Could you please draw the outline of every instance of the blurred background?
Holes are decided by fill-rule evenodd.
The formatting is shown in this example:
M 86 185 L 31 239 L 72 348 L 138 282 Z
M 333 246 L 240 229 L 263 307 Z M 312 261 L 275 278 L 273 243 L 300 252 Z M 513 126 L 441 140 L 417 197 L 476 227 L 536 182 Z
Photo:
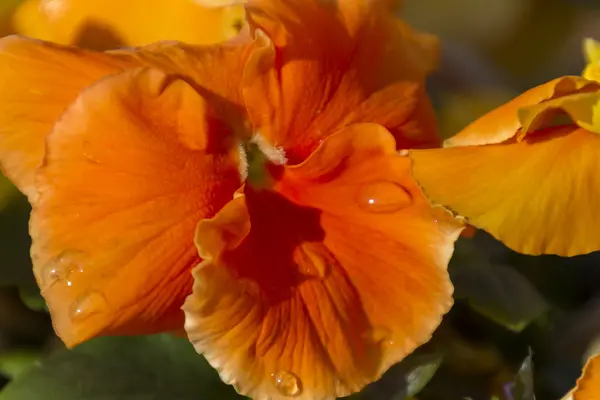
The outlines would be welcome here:
M 433 340 L 354 398 L 368 400 L 401 400 L 405 398 L 456 400 L 561 399 L 574 385 L 587 356 L 600 350 L 600 254 L 570 258 L 522 256 L 512 252 L 483 232 L 478 232 L 472 239 L 460 239 L 450 270 L 456 289 L 456 304 L 436 333 Z M 143 338 L 109 338 L 90 342 L 74 352 L 66 352 L 53 334 L 50 321 L 32 275 L 29 256 L 28 215 L 30 208 L 25 199 L 0 175 L 0 388 L 0 400 L 27 399 L 237 399 L 231 389 L 221 384 L 212 369 L 197 360 L 186 343 L 162 336 Z M 448 137 L 482 114 L 527 89 L 561 75 L 578 74 L 583 70 L 582 38 L 589 37 L 600 39 L 600 0 L 406 0 L 402 15 L 416 28 L 439 35 L 443 44 L 442 65 L 428 85 L 438 113 L 439 132 Z M 201 42 L 212 38 L 195 37 L 199 17 L 211 23 L 211 15 L 193 15 L 191 0 L 179 14 L 166 13 L 155 0 L 113 2 L 45 0 L 0 0 L 0 34 L 18 33 L 99 49 L 138 44 L 163 38 Z M 228 8 L 229 18 L 222 28 L 227 35 L 241 28 L 241 13 Z M 134 18 L 152 18 L 157 24 L 146 27 L 129 23 Z M 162 37 L 169 34 L 175 19 L 178 27 L 174 37 Z

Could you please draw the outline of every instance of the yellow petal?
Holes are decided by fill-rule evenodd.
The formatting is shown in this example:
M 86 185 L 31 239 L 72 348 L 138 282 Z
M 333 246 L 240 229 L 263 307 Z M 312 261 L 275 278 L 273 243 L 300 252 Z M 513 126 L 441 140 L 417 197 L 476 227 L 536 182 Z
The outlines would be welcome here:
M 584 41 L 584 52 L 586 59 L 587 63 L 588 63 L 583 73 L 583 77 L 587 79 L 593 80 L 600 81 L 600 42 L 590 38 L 586 38 Z
M 471 146 L 500 143 L 513 137 L 521 127 L 518 111 L 522 108 L 539 104 L 543 102 L 573 94 L 600 90 L 600 84 L 580 77 L 566 76 L 545 83 L 529 90 L 512 100 L 486 114 L 472 123 L 456 135 L 444 142 L 445 147 Z
M 409 152 L 413 162 L 413 174 L 422 187 L 426 195 L 435 203 L 444 205 L 467 218 L 469 223 L 488 232 L 516 251 L 527 254 L 554 254 L 569 256 L 600 250 L 600 238 L 597 234 L 597 224 L 600 219 L 600 160 L 600 136 L 575 126 L 549 128 L 524 137 L 520 143 L 513 140 L 494 145 L 461 147 L 431 150 L 416 150 Z
M 84 0 L 26 0 L 14 15 L 14 23 L 18 32 L 25 35 L 63 44 L 71 44 L 94 49 L 106 49 L 134 45 L 143 45 L 162 40 L 177 40 L 189 43 L 204 44 L 221 42 L 237 34 L 243 23 L 243 6 L 232 6 L 207 9 L 194 0 Z
M 539 104 L 523 108 L 518 111 L 518 115 L 521 126 L 521 130 L 517 136 L 520 139 L 526 135 L 541 128 L 547 127 L 558 114 L 564 113 L 568 115 L 576 125 L 589 131 L 600 134 L 600 92 L 574 94 L 546 101 Z

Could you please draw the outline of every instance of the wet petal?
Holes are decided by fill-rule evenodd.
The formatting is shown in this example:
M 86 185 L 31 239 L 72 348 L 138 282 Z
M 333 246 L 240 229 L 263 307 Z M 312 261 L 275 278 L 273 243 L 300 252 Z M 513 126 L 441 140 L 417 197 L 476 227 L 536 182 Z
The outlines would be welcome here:
M 303 159 L 318 145 L 318 141 L 338 128 L 354 122 L 375 122 L 383 125 L 393 133 L 397 140 L 399 148 L 430 147 L 438 144 L 432 109 L 424 89 L 424 78 L 437 62 L 437 42 L 433 37 L 416 32 L 395 17 L 394 1 L 364 1 L 346 0 L 335 2 L 319 0 L 278 2 L 269 0 L 250 0 L 247 11 L 250 24 L 264 40 L 264 47 L 253 55 L 244 76 L 245 96 L 254 126 L 275 145 L 284 147 L 295 162 Z
M 572 400 L 594 400 L 600 398 L 600 355 L 597 355 L 590 358 L 585 365 L 582 376 L 578 379 L 576 387 L 572 394 Z
M 217 43 L 235 36 L 243 24 L 243 10 L 242 6 L 213 8 L 206 8 L 194 0 L 129 0 L 125 1 L 113 0 L 27 0 L 19 8 L 14 18 L 15 27 L 21 34 L 63 44 L 70 44 L 97 50 L 103 50 L 131 45 L 144 45 L 161 40 L 178 40 L 189 43 L 200 44 Z
M 551 100 L 578 93 L 588 93 L 600 90 L 600 83 L 587 80 L 583 78 L 567 76 L 555 79 L 528 91 L 481 117 L 456 135 L 445 141 L 445 147 L 451 147 L 470 146 L 500 143 L 515 136 L 522 125 L 520 118 L 519 110 L 525 107 L 533 106 Z
M 44 152 L 44 140 L 56 120 L 70 103 L 75 99 L 81 90 L 105 76 L 120 72 L 137 64 L 128 58 L 61 47 L 31 39 L 10 36 L 0 40 L 0 85 L 3 89 L 0 93 L 0 127 L 0 166 L 4 172 L 31 201 L 35 198 L 34 179 L 34 171 L 41 163 Z
M 194 270 L 194 290 L 184 306 L 188 336 L 198 352 L 203 353 L 225 381 L 235 385 L 239 392 L 258 400 L 294 397 L 304 400 L 333 399 L 359 390 L 428 339 L 452 303 L 452 287 L 445 269 L 456 238 L 463 226 L 443 211 L 431 209 L 409 174 L 409 160 L 396 154 L 393 137 L 383 128 L 374 124 L 357 124 L 329 137 L 306 162 L 293 167 L 285 167 L 274 191 L 256 191 L 250 188 L 223 208 L 214 218 L 200 222 L 196 236 L 198 248 L 205 261 Z
M 526 254 L 554 254 L 569 256 L 600 250 L 600 241 L 597 234 L 597 222 L 600 217 L 600 194 L 598 190 L 600 171 L 598 156 L 600 149 L 600 138 L 597 134 L 572 126 L 547 128 L 527 136 L 520 142 L 510 141 L 501 144 L 433 150 L 417 150 L 409 152 L 413 163 L 413 174 L 429 198 L 436 204 L 442 204 L 468 219 L 469 223 L 490 233 L 514 250 Z
M 55 329 L 69 347 L 98 335 L 139 334 L 173 330 L 183 327 L 183 315 L 180 308 L 192 285 L 191 269 L 200 261 L 193 243 L 194 228 L 199 220 L 213 215 L 228 202 L 239 185 L 238 154 L 232 140 L 232 132 L 209 102 L 185 81 L 154 69 L 138 69 L 107 78 L 84 91 L 62 117 L 48 138 L 48 154 L 38 176 L 39 201 L 34 204 L 30 228 L 33 241 L 32 254 L 35 274 L 51 313 Z

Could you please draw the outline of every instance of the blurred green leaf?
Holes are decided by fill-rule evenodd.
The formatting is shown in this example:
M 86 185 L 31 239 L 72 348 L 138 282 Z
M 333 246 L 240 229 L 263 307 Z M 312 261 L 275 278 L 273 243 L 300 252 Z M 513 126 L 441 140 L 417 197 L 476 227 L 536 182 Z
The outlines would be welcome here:
M 526 278 L 513 268 L 503 265 L 489 263 L 488 259 L 479 252 L 469 240 L 457 242 L 457 250 L 450 269 L 451 278 L 455 288 L 455 298 L 465 298 L 471 307 L 483 315 L 515 332 L 519 332 L 526 328 L 530 323 L 543 315 L 550 308 L 546 301 L 535 287 Z
M 405 400 L 419 393 L 433 377 L 441 365 L 443 360 L 443 355 L 436 353 L 413 353 L 405 359 L 388 370 L 380 380 L 368 386 L 359 394 L 344 398 L 350 400 Z
M 426 355 L 419 355 L 410 360 L 414 368 L 408 372 L 406 376 L 406 397 L 414 396 L 420 392 L 433 377 L 441 365 L 443 359 L 441 355 L 437 354 L 430 354 Z M 402 400 L 399 397 L 398 400 Z
M 28 371 L 10 383 L 0 394 L 0 400 L 115 400 L 119 399 L 156 400 L 243 399 L 230 386 L 224 385 L 202 356 L 198 355 L 187 340 L 167 335 L 154 335 L 151 336 L 98 338 L 83 344 L 71 351 L 67 350 L 60 351 L 37 363 Z
M 30 309 L 36 311 L 48 311 L 47 305 L 38 288 L 26 288 L 28 287 L 19 289 L 19 295 L 23 303 Z
M 0 355 L 0 372 L 6 376 L 13 379 L 29 369 L 35 362 L 39 360 L 42 355 L 40 351 L 18 349 Z

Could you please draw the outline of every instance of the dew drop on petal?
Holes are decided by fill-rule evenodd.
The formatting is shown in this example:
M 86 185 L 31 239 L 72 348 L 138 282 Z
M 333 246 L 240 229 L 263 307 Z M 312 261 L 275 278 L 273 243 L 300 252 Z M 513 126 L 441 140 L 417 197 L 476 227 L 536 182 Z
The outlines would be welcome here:
M 371 329 L 370 335 L 372 340 L 377 343 L 384 347 L 388 347 L 393 346 L 394 342 L 392 339 L 392 332 L 388 328 L 382 327 L 375 327 Z
M 79 272 L 83 271 L 80 265 L 75 260 L 79 255 L 80 253 L 76 251 L 66 251 L 47 262 L 41 270 L 40 276 L 42 289 L 46 289 L 63 280 L 67 286 L 71 286 L 73 274 Z
M 83 273 L 83 269 L 80 265 L 74 264 L 67 272 L 65 278 L 65 282 L 67 286 L 72 287 L 74 279 L 76 279 L 76 275 Z
M 60 275 L 58 265 L 53 262 L 48 262 L 43 268 L 41 272 L 41 283 L 44 287 L 41 289 L 47 288 L 52 286 L 60 280 Z
M 412 202 L 412 197 L 410 193 L 400 185 L 396 183 L 387 181 L 379 181 L 363 185 L 359 188 L 357 199 L 359 206 L 365 210 L 376 213 L 393 213 L 409 206 Z
M 271 374 L 274 384 L 278 391 L 283 395 L 289 397 L 294 397 L 299 396 L 302 392 L 302 385 L 300 379 L 294 374 L 288 371 L 279 371 L 279 372 Z
M 105 310 L 107 306 L 107 302 L 106 298 L 102 293 L 98 292 L 91 292 L 78 298 L 73 304 L 70 311 L 70 317 L 73 319 L 82 319 L 94 314 L 99 313 Z

